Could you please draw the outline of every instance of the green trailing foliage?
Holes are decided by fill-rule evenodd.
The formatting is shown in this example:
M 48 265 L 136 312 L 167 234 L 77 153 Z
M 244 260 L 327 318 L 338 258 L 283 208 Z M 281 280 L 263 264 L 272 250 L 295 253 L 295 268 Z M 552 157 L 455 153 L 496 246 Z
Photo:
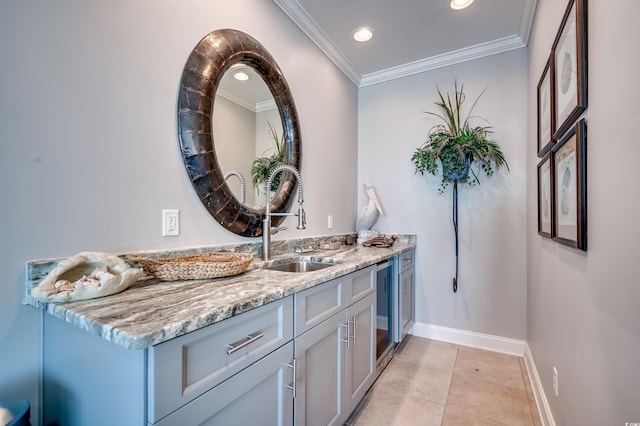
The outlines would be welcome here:
M 277 132 L 271 123 L 268 121 L 269 131 L 269 135 L 272 139 L 274 143 L 274 153 L 269 156 L 258 157 L 253 161 L 251 169 L 252 182 L 259 195 L 260 191 L 258 188 L 266 186 L 267 181 L 270 174 L 273 169 L 278 166 L 284 164 L 285 146 L 285 135 L 278 136 Z M 271 191 L 275 192 L 279 186 L 280 182 L 281 174 L 277 174 L 272 180 Z
M 428 173 L 436 175 L 441 168 L 442 178 L 439 193 L 444 193 L 449 183 L 455 181 L 472 185 L 481 184 L 478 175 L 481 169 L 487 176 L 492 176 L 495 170 L 503 166 L 509 169 L 505 156 L 497 142 L 488 138 L 492 131 L 492 126 L 471 126 L 470 119 L 479 119 L 471 114 L 484 91 L 477 97 L 463 121 L 461 117 L 461 111 L 465 98 L 462 84 L 459 89 L 455 81 L 455 94 L 453 99 L 448 92 L 445 97 L 438 87 L 439 100 L 434 102 L 440 109 L 442 113 L 425 112 L 439 118 L 443 122 L 432 127 L 429 132 L 426 141 L 414 151 L 411 160 L 415 168 L 415 172 L 421 175 Z M 478 167 L 474 170 L 474 161 Z

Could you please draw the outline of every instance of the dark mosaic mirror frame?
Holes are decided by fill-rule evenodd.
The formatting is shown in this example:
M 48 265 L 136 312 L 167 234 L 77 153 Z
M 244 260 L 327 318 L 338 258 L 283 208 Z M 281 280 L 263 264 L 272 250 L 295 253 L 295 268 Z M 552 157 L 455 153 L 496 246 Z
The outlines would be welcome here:
M 181 152 L 187 173 L 200 200 L 216 221 L 233 233 L 249 237 L 257 237 L 262 235 L 261 223 L 266 209 L 255 209 L 241 203 L 234 195 L 226 183 L 217 159 L 213 138 L 212 117 L 215 94 L 223 74 L 234 64 L 241 63 L 251 66 L 262 77 L 272 94 L 278 109 L 286 142 L 285 153 L 285 162 L 300 170 L 300 131 L 298 117 L 291 92 L 282 72 L 268 51 L 256 40 L 248 34 L 232 29 L 222 29 L 211 32 L 198 43 L 188 58 L 182 74 L 178 98 L 178 133 Z M 295 177 L 289 172 L 283 174 L 279 188 L 270 203 L 272 212 L 288 211 L 295 197 Z M 273 226 L 277 226 L 286 218 L 273 216 Z

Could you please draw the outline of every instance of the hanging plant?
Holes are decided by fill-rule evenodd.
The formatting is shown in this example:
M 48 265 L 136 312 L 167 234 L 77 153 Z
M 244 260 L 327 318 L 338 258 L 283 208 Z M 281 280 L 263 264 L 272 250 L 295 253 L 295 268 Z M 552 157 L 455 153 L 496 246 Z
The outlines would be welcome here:
M 447 93 L 446 98 L 437 87 L 439 100 L 434 103 L 440 108 L 441 113 L 425 112 L 439 118 L 443 122 L 432 127 L 423 145 L 416 149 L 411 158 L 416 172 L 423 176 L 425 172 L 435 175 L 441 170 L 442 178 L 439 193 L 443 194 L 449 184 L 453 182 L 453 223 L 455 235 L 456 272 L 453 281 L 453 291 L 457 293 L 458 285 L 459 258 L 458 241 L 458 183 L 467 183 L 472 186 L 480 184 L 479 175 L 481 170 L 488 176 L 492 176 L 495 170 L 504 166 L 509 170 L 504 154 L 497 142 L 488 138 L 492 131 L 492 126 L 471 126 L 470 119 L 479 119 L 471 114 L 484 91 L 475 100 L 465 118 L 461 118 L 461 110 L 465 100 L 462 84 L 458 89 L 457 80 L 454 84 L 454 94 L 453 98 Z M 474 169 L 474 162 L 479 166 Z
M 488 138 L 492 131 L 492 126 L 471 126 L 470 119 L 479 119 L 471 114 L 484 91 L 477 97 L 464 120 L 461 118 L 462 108 L 465 98 L 462 85 L 458 88 L 457 81 L 454 86 L 455 94 L 453 98 L 447 93 L 446 98 L 437 87 L 439 101 L 434 102 L 440 109 L 442 113 L 425 112 L 437 117 L 444 122 L 432 127 L 424 144 L 415 150 L 411 158 L 415 168 L 415 172 L 423 176 L 425 172 L 435 175 L 441 170 L 442 178 L 439 193 L 443 193 L 451 182 L 467 183 L 473 185 L 480 185 L 479 174 L 481 169 L 487 176 L 492 176 L 495 170 L 503 166 L 509 169 L 504 155 L 498 143 Z M 474 161 L 479 165 L 474 169 Z

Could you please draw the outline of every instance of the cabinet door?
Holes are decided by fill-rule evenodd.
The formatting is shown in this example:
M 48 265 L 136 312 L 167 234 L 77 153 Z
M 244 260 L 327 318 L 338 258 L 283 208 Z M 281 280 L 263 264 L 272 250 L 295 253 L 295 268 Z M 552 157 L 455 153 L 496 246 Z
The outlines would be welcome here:
M 291 386 L 293 379 L 292 357 L 293 343 L 289 343 L 197 398 L 153 425 L 155 426 L 186 425 L 279 425 L 288 426 L 293 425 L 293 395 Z
M 400 274 L 400 285 L 399 289 L 400 293 L 400 318 L 401 320 L 400 325 L 402 338 L 406 334 L 413 325 L 414 321 L 414 299 L 415 277 L 415 268 L 411 268 L 406 270 Z
M 345 311 L 343 310 L 301 335 L 295 339 L 296 377 L 296 393 L 294 413 L 296 425 L 306 426 L 321 425 L 341 425 L 346 419 L 343 389 L 346 349 L 347 327 Z
M 372 384 L 376 376 L 376 294 L 374 293 L 347 308 L 347 316 L 349 328 L 349 347 L 347 355 L 346 382 L 347 416 L 355 408 Z

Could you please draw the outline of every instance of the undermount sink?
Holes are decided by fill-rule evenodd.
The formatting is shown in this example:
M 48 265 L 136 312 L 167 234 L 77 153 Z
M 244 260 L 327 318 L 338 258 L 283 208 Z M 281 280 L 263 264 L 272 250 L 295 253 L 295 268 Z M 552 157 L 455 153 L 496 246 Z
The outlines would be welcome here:
M 294 259 L 289 259 L 275 263 L 269 266 L 264 267 L 264 269 L 278 271 L 299 273 L 316 271 L 330 267 L 343 262 L 343 260 L 337 259 L 315 258 L 298 258 Z

